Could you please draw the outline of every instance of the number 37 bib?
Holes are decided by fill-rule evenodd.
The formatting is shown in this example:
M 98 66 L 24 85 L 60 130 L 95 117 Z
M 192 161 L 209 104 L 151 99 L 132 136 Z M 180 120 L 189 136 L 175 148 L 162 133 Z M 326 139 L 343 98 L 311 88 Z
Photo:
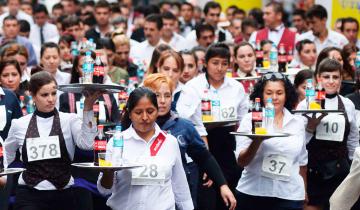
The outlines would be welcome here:
M 140 163 L 143 164 L 143 167 L 137 168 L 132 170 L 132 179 L 131 184 L 134 185 L 163 185 L 165 182 L 165 167 L 162 163 L 158 157 L 154 156 L 155 157 L 146 157 L 146 159 L 142 158 L 142 159 Z
M 324 117 L 319 124 L 316 129 L 316 139 L 323 140 L 333 141 L 337 141 L 342 142 L 345 131 L 345 117 L 341 114 L 337 114 L 331 113 Z

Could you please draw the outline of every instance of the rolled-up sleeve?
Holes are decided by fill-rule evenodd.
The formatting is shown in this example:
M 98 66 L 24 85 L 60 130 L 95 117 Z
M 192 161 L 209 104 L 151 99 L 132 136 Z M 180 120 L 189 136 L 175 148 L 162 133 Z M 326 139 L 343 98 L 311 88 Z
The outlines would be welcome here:
M 71 132 L 74 140 L 77 146 L 81 149 L 88 150 L 92 150 L 93 146 L 94 139 L 97 133 L 96 123 L 93 118 L 94 114 L 93 115 L 93 111 L 84 111 L 83 116 L 83 120 L 82 120 L 75 114 L 73 114 L 73 116 L 70 121 L 71 125 Z

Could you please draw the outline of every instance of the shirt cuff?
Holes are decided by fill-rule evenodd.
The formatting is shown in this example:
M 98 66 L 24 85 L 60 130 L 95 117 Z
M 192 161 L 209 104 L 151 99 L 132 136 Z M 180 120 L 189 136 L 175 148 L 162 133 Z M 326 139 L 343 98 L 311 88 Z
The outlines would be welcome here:
M 180 202 L 176 202 L 176 207 L 181 210 L 190 210 L 194 209 L 193 203 L 192 199 L 191 199 L 184 201 Z
M 110 189 L 104 188 L 101 184 L 101 179 L 103 175 L 104 174 L 100 173 L 99 178 L 97 182 L 97 188 L 100 193 L 100 194 L 104 195 L 108 195 L 112 194 L 112 186 Z
M 84 111 L 83 114 L 83 129 L 90 132 L 96 132 L 97 128 L 97 125 L 95 120 L 94 119 L 94 112 L 92 111 Z

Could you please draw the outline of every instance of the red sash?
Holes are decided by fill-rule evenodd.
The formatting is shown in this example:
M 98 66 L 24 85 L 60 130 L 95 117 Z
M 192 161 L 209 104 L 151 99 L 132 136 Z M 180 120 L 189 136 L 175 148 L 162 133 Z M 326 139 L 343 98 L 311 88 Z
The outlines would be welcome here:
M 166 137 L 161 131 L 154 141 L 150 147 L 150 155 L 152 156 L 156 156 L 158 152 L 161 148 L 163 144 L 166 139 Z
M 290 29 L 285 28 L 279 43 L 278 44 L 278 49 L 280 45 L 280 43 L 283 43 L 286 51 L 287 53 L 290 49 L 295 49 L 295 41 L 296 33 L 289 30 Z M 256 39 L 254 40 L 260 40 L 260 41 L 268 39 L 269 28 L 265 28 L 258 31 L 257 32 Z

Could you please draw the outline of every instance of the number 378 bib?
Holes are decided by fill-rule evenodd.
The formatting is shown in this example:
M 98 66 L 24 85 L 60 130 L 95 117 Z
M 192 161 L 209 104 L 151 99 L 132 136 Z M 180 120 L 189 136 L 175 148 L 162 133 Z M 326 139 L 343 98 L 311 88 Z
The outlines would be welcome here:
M 43 160 L 52 159 L 61 157 L 60 146 L 59 137 L 57 136 L 48 136 L 50 137 L 28 138 L 26 139 L 26 143 L 27 157 L 29 162 Z
M 155 156 L 153 157 L 146 157 L 146 159 L 142 159 L 140 163 L 143 164 L 143 167 L 137 168 L 132 170 L 132 177 L 131 184 L 134 185 L 163 185 L 165 182 L 165 167 L 160 160 L 160 159 Z
M 324 117 L 319 124 L 316 129 L 316 139 L 323 140 L 333 141 L 337 141 L 341 142 L 343 139 L 344 134 L 345 130 L 345 119 L 343 115 L 341 114 L 337 114 L 331 113 Z

